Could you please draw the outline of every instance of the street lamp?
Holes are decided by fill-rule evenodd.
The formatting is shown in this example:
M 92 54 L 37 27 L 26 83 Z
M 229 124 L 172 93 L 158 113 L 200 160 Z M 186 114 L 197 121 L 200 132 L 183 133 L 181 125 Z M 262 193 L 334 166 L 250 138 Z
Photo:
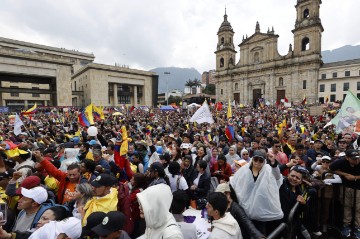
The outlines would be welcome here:
M 166 85 L 167 89 L 166 87 L 166 92 L 167 106 L 168 104 L 168 100 L 169 96 L 168 95 L 168 80 L 169 76 L 167 76 L 166 79 Z M 172 73 L 168 72 L 164 72 L 165 75 L 169 75 Z

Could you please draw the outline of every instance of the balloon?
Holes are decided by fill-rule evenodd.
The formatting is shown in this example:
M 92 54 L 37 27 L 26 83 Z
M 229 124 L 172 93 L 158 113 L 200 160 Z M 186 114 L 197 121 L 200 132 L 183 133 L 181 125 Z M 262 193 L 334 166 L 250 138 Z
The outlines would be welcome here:
M 98 129 L 94 126 L 90 126 L 87 131 L 88 135 L 91 136 L 96 136 L 98 133 Z

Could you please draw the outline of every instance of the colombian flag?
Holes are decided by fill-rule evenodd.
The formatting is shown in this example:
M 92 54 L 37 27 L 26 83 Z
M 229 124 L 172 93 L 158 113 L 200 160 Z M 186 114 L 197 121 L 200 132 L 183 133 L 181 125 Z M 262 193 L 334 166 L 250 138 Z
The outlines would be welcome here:
M 28 115 L 35 114 L 37 106 L 36 102 L 34 105 L 34 106 L 27 110 L 28 111 L 21 112 L 21 115 Z
M 234 138 L 234 129 L 232 115 L 232 111 L 230 101 L 230 99 L 229 98 L 228 109 L 227 114 L 228 122 L 225 132 L 225 134 L 229 141 L 230 143 Z

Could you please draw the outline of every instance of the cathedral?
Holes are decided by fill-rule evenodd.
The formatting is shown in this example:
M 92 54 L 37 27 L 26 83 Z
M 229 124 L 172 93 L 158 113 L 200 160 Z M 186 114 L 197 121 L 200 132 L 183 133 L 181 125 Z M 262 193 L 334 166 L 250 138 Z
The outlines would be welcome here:
M 238 103 L 252 105 L 261 98 L 272 104 L 285 98 L 293 102 L 301 102 L 305 96 L 308 103 L 319 102 L 319 92 L 318 92 L 321 67 L 324 67 L 321 57 L 321 40 L 323 29 L 320 17 L 320 8 L 321 0 L 297 0 L 296 7 L 296 19 L 294 29 L 292 30 L 294 41 L 289 45 L 289 49 L 287 54 L 283 56 L 278 53 L 278 39 L 279 35 L 275 34 L 274 29 L 270 29 L 266 32 L 262 32 L 258 21 L 255 27 L 255 32 L 250 36 L 243 37 L 242 41 L 239 45 L 240 49 L 240 60 L 236 60 L 236 52 L 233 40 L 234 38 L 234 32 L 225 11 L 224 19 L 217 33 L 218 37 L 217 47 L 215 52 L 216 56 L 216 69 L 215 76 L 217 101 L 227 102 L 229 99 Z

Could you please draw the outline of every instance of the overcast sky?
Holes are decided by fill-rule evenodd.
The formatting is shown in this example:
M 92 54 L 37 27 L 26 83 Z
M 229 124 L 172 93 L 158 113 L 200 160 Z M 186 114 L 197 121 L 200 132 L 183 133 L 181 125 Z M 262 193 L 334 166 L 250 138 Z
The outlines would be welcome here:
M 132 68 L 148 70 L 152 68 L 169 66 L 184 67 L 195 67 L 200 73 L 215 68 L 215 50 L 217 42 L 217 31 L 223 20 L 225 4 L 227 9 L 228 18 L 235 32 L 234 42 L 236 46 L 240 43 L 243 35 L 253 35 L 255 28 L 255 23 L 259 20 L 261 32 L 266 32 L 268 28 L 274 26 L 276 34 L 280 35 L 278 42 L 280 54 L 286 54 L 289 44 L 293 42 L 292 30 L 295 22 L 295 8 L 296 0 L 141 0 L 107 0 L 103 1 L 93 0 L 16 0 L 0 0 L 0 36 L 57 47 L 62 47 L 95 54 L 97 63 L 112 64 L 116 63 L 128 65 Z M 320 14 L 324 30 L 322 44 L 322 50 L 330 50 L 345 45 L 360 45 L 360 0 L 323 0 Z

